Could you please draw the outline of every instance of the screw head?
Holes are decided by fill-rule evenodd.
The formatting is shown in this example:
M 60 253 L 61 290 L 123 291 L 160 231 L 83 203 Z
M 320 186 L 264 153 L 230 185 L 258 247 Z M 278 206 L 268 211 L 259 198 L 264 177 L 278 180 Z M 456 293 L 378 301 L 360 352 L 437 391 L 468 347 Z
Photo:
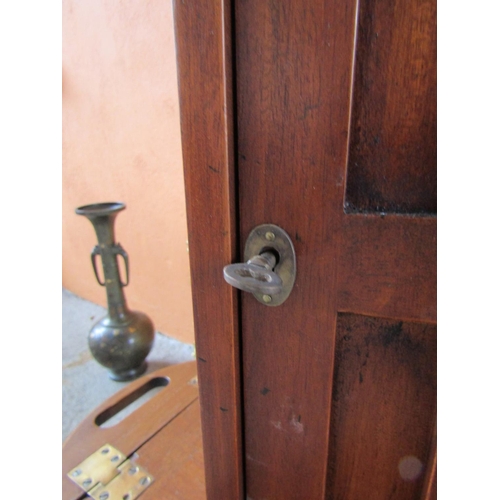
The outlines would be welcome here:
M 91 485 L 92 483 L 92 479 L 88 478 L 83 482 L 83 485 L 85 488 Z
M 77 469 L 73 471 L 71 475 L 74 477 L 80 476 L 79 475 L 83 472 L 79 469 Z
M 274 241 L 275 239 L 275 234 L 273 232 L 269 231 L 268 230 L 265 235 L 266 240 L 270 241 Z
M 272 297 L 270 295 L 265 294 L 262 298 L 265 303 L 270 303 L 272 301 Z
M 149 484 L 150 482 L 150 478 L 146 476 L 142 478 L 141 478 L 139 482 L 142 486 L 145 486 Z
M 109 497 L 109 493 L 105 491 L 106 492 L 101 493 L 99 496 L 99 500 L 107 500 Z

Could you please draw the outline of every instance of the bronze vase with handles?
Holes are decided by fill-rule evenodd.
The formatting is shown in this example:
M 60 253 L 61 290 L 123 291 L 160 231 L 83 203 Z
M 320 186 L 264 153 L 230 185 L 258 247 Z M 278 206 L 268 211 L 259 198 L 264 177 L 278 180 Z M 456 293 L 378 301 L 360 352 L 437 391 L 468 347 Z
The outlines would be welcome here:
M 114 230 L 115 219 L 119 212 L 125 208 L 125 204 L 118 202 L 110 202 L 82 206 L 76 209 L 76 214 L 83 215 L 87 217 L 93 225 L 97 236 L 98 243 L 91 252 L 91 260 L 94 272 L 98 283 L 106 288 L 108 308 L 107 314 L 93 326 L 89 334 L 89 347 L 92 354 L 97 361 L 109 370 L 109 377 L 114 380 L 121 381 L 131 380 L 143 374 L 147 367 L 145 360 L 152 347 L 155 333 L 153 324 L 149 317 L 141 312 L 131 311 L 127 306 L 123 289 L 129 282 L 129 268 L 128 255 L 119 243 L 115 243 Z M 118 263 L 119 254 L 125 261 L 126 278 L 123 282 L 121 278 Z M 97 255 L 101 257 L 104 277 L 104 281 L 100 279 L 97 267 Z

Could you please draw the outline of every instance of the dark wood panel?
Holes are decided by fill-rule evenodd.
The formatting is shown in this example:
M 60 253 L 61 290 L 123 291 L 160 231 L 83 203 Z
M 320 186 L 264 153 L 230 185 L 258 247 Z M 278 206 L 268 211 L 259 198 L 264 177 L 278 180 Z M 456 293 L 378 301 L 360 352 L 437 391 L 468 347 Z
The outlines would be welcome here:
M 420 499 L 425 486 L 426 468 L 433 467 L 433 440 L 436 405 L 436 329 L 434 325 L 372 318 L 348 314 L 338 314 L 332 421 L 330 436 L 330 449 L 327 499 L 346 500 L 399 500 Z
M 436 0 L 360 0 L 356 54 L 346 205 L 347 211 L 374 211 L 408 213 L 436 213 Z
M 293 239 L 297 256 L 297 276 L 294 288 L 286 302 L 278 307 L 266 307 L 247 294 L 242 295 L 246 476 L 247 496 L 255 500 L 323 499 L 328 449 L 326 436 L 329 428 L 336 306 L 336 294 L 332 292 L 336 277 L 336 257 L 340 243 L 349 114 L 349 103 L 355 12 L 355 1 L 312 2 L 308 0 L 285 2 L 273 0 L 258 2 L 236 0 L 236 17 L 238 140 L 238 166 L 240 206 L 240 237 L 243 242 L 254 227 L 263 223 L 273 223 L 283 228 Z
M 431 217 L 389 216 L 362 215 L 345 215 L 343 226 L 343 242 L 339 270 L 338 289 L 339 310 L 345 312 L 354 312 L 368 315 L 435 322 L 437 305 L 436 246 L 436 219 Z
M 231 23 L 230 0 L 188 2 L 176 0 L 174 4 L 178 66 L 181 126 L 186 193 L 195 332 L 200 390 L 200 399 L 206 474 L 207 496 L 208 500 L 224 498 L 243 499 L 243 480 L 240 383 L 239 330 L 237 292 L 223 281 L 222 272 L 224 266 L 237 260 L 237 244 L 234 179 Z

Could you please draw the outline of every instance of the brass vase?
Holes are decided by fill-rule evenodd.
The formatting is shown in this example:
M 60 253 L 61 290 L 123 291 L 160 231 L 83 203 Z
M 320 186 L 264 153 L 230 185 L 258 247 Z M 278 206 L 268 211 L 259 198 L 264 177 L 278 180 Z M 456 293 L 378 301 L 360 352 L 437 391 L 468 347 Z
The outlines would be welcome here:
M 145 360 L 152 347 L 155 333 L 153 324 L 149 317 L 143 313 L 129 310 L 126 303 L 123 288 L 129 284 L 129 269 L 128 256 L 120 244 L 115 243 L 114 230 L 114 224 L 117 214 L 125 208 L 125 204 L 117 202 L 92 204 L 76 208 L 76 214 L 83 215 L 89 219 L 96 231 L 98 243 L 91 253 L 91 260 L 94 272 L 98 283 L 106 288 L 108 311 L 105 317 L 96 323 L 92 328 L 89 335 L 89 347 L 92 354 L 97 361 L 109 370 L 109 377 L 114 380 L 121 381 L 131 380 L 143 374 L 147 367 Z M 122 256 L 125 262 L 126 278 L 124 283 L 121 278 L 118 263 L 118 255 Z M 98 254 L 101 258 L 105 281 L 101 281 L 97 268 L 97 258 Z

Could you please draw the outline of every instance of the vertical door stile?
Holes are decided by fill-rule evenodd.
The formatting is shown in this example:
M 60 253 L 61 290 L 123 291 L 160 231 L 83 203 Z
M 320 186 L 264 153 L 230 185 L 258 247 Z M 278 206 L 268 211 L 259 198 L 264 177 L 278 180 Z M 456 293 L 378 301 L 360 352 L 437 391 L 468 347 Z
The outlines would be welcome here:
M 293 291 L 285 303 L 274 308 L 259 304 L 250 294 L 242 294 L 242 328 L 244 393 L 245 459 L 247 494 L 250 498 L 323 498 L 325 494 L 337 306 L 335 287 L 341 242 L 352 57 L 354 38 L 355 2 L 251 2 L 236 0 L 236 49 L 238 160 L 240 214 L 240 242 L 244 242 L 251 230 L 261 224 L 276 224 L 292 236 L 297 256 L 297 276 Z
M 182 142 L 186 195 L 190 261 L 200 399 L 207 495 L 207 500 L 232 499 L 240 500 L 244 498 L 241 382 L 238 294 L 223 281 L 222 270 L 226 264 L 238 261 L 238 243 L 234 154 L 232 21 L 231 0 L 197 1 L 174 0 Z

